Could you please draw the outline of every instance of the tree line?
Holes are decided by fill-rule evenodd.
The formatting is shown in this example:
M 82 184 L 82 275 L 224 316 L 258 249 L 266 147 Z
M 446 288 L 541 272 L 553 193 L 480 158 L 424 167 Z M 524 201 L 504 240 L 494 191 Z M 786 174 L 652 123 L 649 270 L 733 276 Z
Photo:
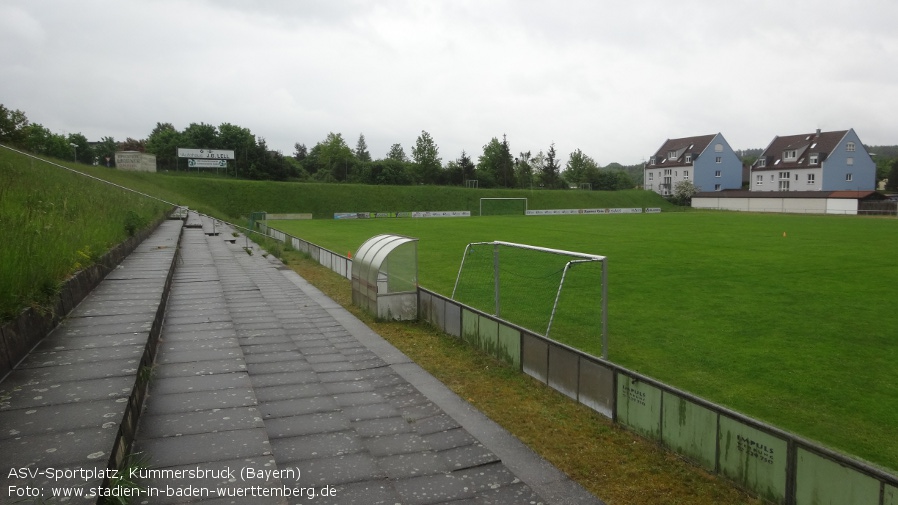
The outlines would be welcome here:
M 544 150 L 513 151 L 506 136 L 490 138 L 477 155 L 463 150 L 457 157 L 444 162 L 437 143 L 427 131 L 422 131 L 408 152 L 398 143 L 393 144 L 383 158 L 371 156 L 363 133 L 359 135 L 354 147 L 350 146 L 341 134 L 332 132 L 312 146 L 296 142 L 291 157 L 269 149 L 264 138 L 255 135 L 249 129 L 228 123 L 217 126 L 193 122 L 181 131 L 169 123 L 158 123 L 144 140 L 129 138 L 118 143 L 113 137 L 102 137 L 99 142 L 90 142 L 80 133 L 64 135 L 56 134 L 39 124 L 30 122 L 23 111 L 9 109 L 0 103 L 0 141 L 38 154 L 90 164 L 114 166 L 114 152 L 119 151 L 137 151 L 155 154 L 158 170 L 187 171 L 187 159 L 178 159 L 177 148 L 226 149 L 235 151 L 236 159 L 229 162 L 228 173 L 238 178 L 396 185 L 475 185 L 481 188 L 589 188 L 595 190 L 612 190 L 632 188 L 643 184 L 643 164 L 624 166 L 613 162 L 603 167 L 580 149 L 571 152 L 563 168 L 553 142 Z M 898 189 L 898 146 L 867 146 L 877 165 L 877 179 L 889 178 L 889 189 Z M 743 162 L 750 164 L 762 149 L 743 151 Z

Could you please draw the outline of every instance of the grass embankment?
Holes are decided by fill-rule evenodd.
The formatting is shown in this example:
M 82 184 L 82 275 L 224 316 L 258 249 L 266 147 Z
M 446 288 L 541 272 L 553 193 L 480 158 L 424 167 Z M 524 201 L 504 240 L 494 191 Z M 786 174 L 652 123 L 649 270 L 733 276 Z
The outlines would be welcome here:
M 305 278 L 347 309 L 455 392 L 490 417 L 609 505 L 666 505 L 757 504 L 761 503 L 724 480 L 717 478 L 650 442 L 612 423 L 594 412 L 456 339 L 440 333 L 426 325 L 379 321 L 351 306 L 351 287 L 345 279 L 296 253 L 285 253 L 285 261 Z
M 876 218 L 696 212 L 685 214 L 513 217 L 457 219 L 404 219 L 279 222 L 277 228 L 344 254 L 377 233 L 396 233 L 419 238 L 419 283 L 440 293 L 450 294 L 466 243 L 478 241 L 503 240 L 609 256 L 609 358 L 615 362 L 787 430 L 889 468 L 898 469 L 898 380 L 897 312 L 893 310 L 898 282 L 898 269 L 894 268 L 898 220 Z M 570 343 L 598 355 L 599 340 Z
M 3 238 L 0 242 L 0 322 L 16 317 L 26 306 L 50 307 L 61 284 L 72 274 L 90 264 L 132 234 L 162 215 L 168 207 L 163 204 L 21 155 L 0 148 L 0 234 Z
M 470 189 L 440 186 L 373 186 L 363 185 L 250 181 L 183 173 L 143 173 L 125 172 L 97 167 L 87 167 L 91 174 L 206 213 L 234 221 L 255 211 L 265 211 L 271 213 L 311 213 L 315 219 L 332 219 L 335 212 L 467 211 L 477 214 L 481 197 L 526 197 L 531 209 L 629 207 L 661 207 L 669 211 L 674 207 L 654 193 L 636 190 L 622 191 L 550 191 Z

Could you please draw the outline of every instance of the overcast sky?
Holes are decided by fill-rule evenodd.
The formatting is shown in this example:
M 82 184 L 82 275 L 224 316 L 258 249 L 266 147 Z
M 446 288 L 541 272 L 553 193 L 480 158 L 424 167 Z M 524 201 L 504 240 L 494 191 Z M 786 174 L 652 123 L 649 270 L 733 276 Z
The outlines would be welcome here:
M 180 131 L 194 121 L 216 125 L 227 122 L 247 128 L 288 156 L 297 141 L 311 147 L 331 133 L 341 133 L 352 148 L 363 133 L 373 158 L 384 157 L 392 144 L 400 143 L 408 154 L 423 129 L 437 142 L 444 164 L 465 150 L 476 160 L 491 138 L 506 135 L 513 153 L 546 150 L 553 141 L 562 160 L 577 147 L 603 165 L 642 163 L 667 139 L 721 132 L 734 149 L 765 147 L 774 136 L 854 128 L 866 145 L 898 145 L 898 0 L 761 0 L 499 1 L 105 0 L 0 0 L 0 102 L 57 133 L 82 133 L 92 141 L 104 136 L 146 138 L 158 122 L 170 122 Z

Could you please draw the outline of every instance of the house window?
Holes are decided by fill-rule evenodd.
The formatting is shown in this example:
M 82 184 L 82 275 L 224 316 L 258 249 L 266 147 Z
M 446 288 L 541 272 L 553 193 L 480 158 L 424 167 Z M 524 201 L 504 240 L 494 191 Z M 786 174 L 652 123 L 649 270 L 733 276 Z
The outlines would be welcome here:
M 715 184 L 715 191 L 720 191 L 721 189 L 721 185 L 719 184 Z
M 853 178 L 852 173 L 847 173 L 845 178 L 846 182 L 849 182 L 853 180 Z
M 685 162 L 687 163 L 691 163 L 692 161 L 692 156 L 691 154 L 687 154 L 685 157 Z
M 794 161 L 797 157 L 797 151 L 795 150 L 786 150 L 783 154 L 783 161 Z
M 815 181 L 815 174 L 811 173 L 810 172 L 807 176 L 807 183 L 809 184 L 813 184 Z
M 853 166 L 853 157 L 848 157 L 846 160 L 846 164 L 849 166 Z
M 719 170 L 715 171 L 715 177 L 721 177 L 721 172 L 722 171 Z
M 669 151 L 668 154 L 668 159 L 673 160 L 677 158 L 677 154 L 676 151 Z
M 790 173 L 788 172 L 779 172 L 779 179 L 782 180 L 788 180 L 790 177 Z
M 756 175 L 756 185 L 763 185 L 763 175 Z
M 718 156 L 715 159 L 715 163 L 720 164 L 722 161 L 722 157 Z
M 779 190 L 782 191 L 789 191 L 789 187 L 790 183 L 789 180 L 783 180 L 779 181 Z
M 797 172 L 795 175 L 795 180 L 798 181 L 799 179 L 799 175 Z
M 722 144 L 719 143 L 715 145 L 715 152 L 719 152 L 718 153 L 723 151 L 723 147 Z
M 664 175 L 667 176 L 671 176 L 672 172 L 672 169 L 665 169 L 664 171 Z
M 848 142 L 846 145 L 846 151 L 850 152 L 854 152 L 855 150 L 855 143 L 853 142 Z
M 653 172 L 648 172 L 648 179 L 649 181 L 653 181 Z
M 650 160 L 650 165 L 655 165 L 655 157 L 651 157 Z
M 775 177 L 774 174 L 770 174 L 770 180 L 773 181 Z
M 765 167 L 766 167 L 766 159 L 767 158 L 763 157 L 758 160 L 758 167 L 762 168 Z
M 809 163 L 812 165 L 814 165 L 818 164 L 818 154 L 811 154 L 809 159 Z
M 684 170 L 684 180 L 688 180 L 689 178 L 689 172 L 688 170 Z

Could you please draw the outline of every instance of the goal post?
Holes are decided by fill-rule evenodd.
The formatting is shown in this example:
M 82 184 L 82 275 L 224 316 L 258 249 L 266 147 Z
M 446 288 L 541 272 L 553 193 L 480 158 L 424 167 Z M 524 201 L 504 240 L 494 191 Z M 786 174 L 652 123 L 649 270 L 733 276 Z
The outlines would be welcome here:
M 465 304 L 562 343 L 595 354 L 600 352 L 603 359 L 607 359 L 607 261 L 605 256 L 500 241 L 471 243 L 466 246 L 451 298 Z
M 480 199 L 479 216 L 492 215 L 525 215 L 528 208 L 528 199 L 524 197 L 520 198 L 509 198 L 485 197 Z

